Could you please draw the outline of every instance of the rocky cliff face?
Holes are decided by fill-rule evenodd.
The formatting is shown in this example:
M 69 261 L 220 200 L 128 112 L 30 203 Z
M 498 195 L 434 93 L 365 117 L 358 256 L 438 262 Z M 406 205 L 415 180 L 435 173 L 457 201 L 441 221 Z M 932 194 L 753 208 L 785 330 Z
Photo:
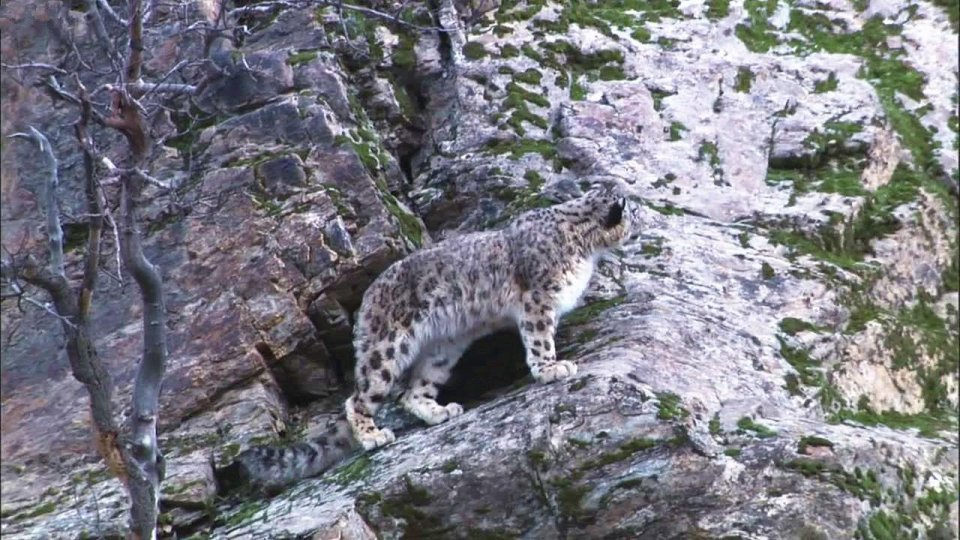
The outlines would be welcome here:
M 157 177 L 180 180 L 180 189 L 151 197 L 148 254 L 161 267 L 168 290 L 170 359 L 163 393 L 164 531 L 201 537 L 741 538 L 956 538 L 958 477 L 957 7 L 883 0 L 866 2 L 738 1 L 549 3 L 531 0 L 495 3 L 446 1 L 409 7 L 405 21 L 442 31 L 393 26 L 355 12 L 287 6 L 244 16 L 251 33 L 238 48 L 218 53 L 219 73 L 185 110 L 157 116 L 162 145 L 150 167 Z M 642 242 L 612 254 L 602 265 L 583 306 L 563 322 L 558 346 L 581 367 L 576 379 L 542 387 L 526 379 L 519 342 L 509 333 L 485 339 L 470 351 L 445 394 L 468 405 L 464 416 L 428 429 L 395 409 L 386 413 L 399 441 L 268 499 L 219 500 L 214 493 L 211 459 L 222 466 L 245 447 L 306 437 L 338 410 L 351 374 L 350 318 L 366 285 L 391 262 L 434 239 L 496 226 L 517 213 L 573 194 L 593 182 L 620 182 L 648 208 Z M 2 528 L 11 538 L 117 536 L 126 520 L 123 490 L 106 472 L 90 442 L 86 394 L 69 373 L 58 323 L 43 311 L 3 302 Z M 33 87 L 39 76 L 28 70 L 3 70 L 3 135 L 34 125 L 48 133 L 60 158 L 67 231 L 81 236 L 79 153 L 66 126 L 77 113 Z M 0 8 L 3 62 L 49 61 L 63 52 L 62 30 L 89 35 L 83 14 L 56 3 L 10 1 Z M 118 384 L 118 403 L 127 403 L 140 346 L 139 305 L 135 289 L 104 278 L 95 309 L 97 343 Z M 43 249 L 35 150 L 4 140 L 3 151 L 3 246 L 8 249 Z M 150 54 L 149 70 L 162 75 L 198 43 L 181 31 L 194 20 L 216 20 L 215 8 L 198 2 L 187 19 L 157 16 L 165 37 Z M 69 255 L 76 273 L 82 248 Z

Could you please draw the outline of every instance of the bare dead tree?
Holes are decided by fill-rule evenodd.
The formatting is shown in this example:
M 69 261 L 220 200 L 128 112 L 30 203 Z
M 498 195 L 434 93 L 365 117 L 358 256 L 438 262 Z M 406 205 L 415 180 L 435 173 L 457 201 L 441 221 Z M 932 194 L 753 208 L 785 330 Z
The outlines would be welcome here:
M 57 157 L 48 138 L 33 126 L 10 137 L 34 143 L 43 159 L 45 177 L 43 205 L 46 227 L 48 263 L 41 263 L 35 256 L 6 253 L 0 265 L 5 296 L 39 307 L 57 318 L 64 332 L 71 371 L 89 395 L 94 437 L 98 451 L 111 471 L 124 485 L 130 497 L 130 531 L 133 539 L 155 538 L 164 465 L 158 442 L 159 397 L 167 362 L 166 319 L 163 284 L 159 270 L 145 255 L 142 240 L 140 212 L 148 185 L 168 191 L 173 186 L 147 171 L 153 140 L 147 119 L 149 109 L 161 107 L 159 99 L 188 98 L 201 92 L 216 69 L 194 70 L 194 80 L 174 76 L 189 67 L 213 64 L 205 59 L 181 60 L 163 76 L 151 81 L 143 79 L 145 20 L 156 19 L 158 6 L 141 0 L 128 0 L 121 14 L 105 0 L 84 0 L 94 46 L 102 53 L 100 63 L 84 60 L 76 43 L 69 41 L 69 50 L 61 63 L 29 62 L 1 67 L 21 73 L 32 70 L 43 76 L 40 86 L 53 100 L 76 106 L 80 115 L 73 128 L 82 156 L 85 213 L 88 234 L 80 281 L 72 284 L 66 273 L 58 186 L 60 182 Z M 112 231 L 118 247 L 117 276 L 121 276 L 120 261 L 137 284 L 143 305 L 143 353 L 135 379 L 129 425 L 122 428 L 115 407 L 113 382 L 96 349 L 89 315 L 102 267 L 104 231 Z M 391 13 L 335 0 L 270 0 L 227 11 L 219 0 L 215 22 L 202 21 L 189 25 L 185 30 L 205 32 L 206 41 L 236 34 L 227 25 L 242 18 L 269 15 L 288 8 L 333 7 L 342 16 L 345 11 L 415 32 L 449 32 L 440 26 L 422 26 L 403 19 L 406 0 Z M 114 160 L 99 153 L 91 129 L 117 130 L 127 141 L 128 156 Z M 108 177 L 120 180 L 120 218 L 114 221 L 103 184 Z M 113 77 L 113 81 L 88 90 L 77 73 L 82 69 L 101 77 Z M 49 304 L 30 297 L 24 283 L 47 292 Z M 56 77 L 72 74 L 72 80 L 63 85 Z M 109 94 L 109 106 L 94 100 Z M 123 38 L 126 43 L 125 55 L 117 49 Z
M 73 127 L 83 155 L 88 240 L 82 279 L 76 290 L 71 287 L 64 268 L 63 236 L 57 190 L 59 183 L 58 162 L 49 139 L 35 128 L 11 136 L 35 142 L 44 159 L 47 176 L 44 203 L 49 259 L 48 267 L 43 267 L 32 257 L 11 257 L 3 262 L 3 277 L 10 294 L 24 297 L 24 289 L 18 284 L 21 279 L 48 292 L 66 337 L 68 357 L 74 377 L 84 385 L 89 395 L 96 445 L 109 468 L 124 484 L 130 497 L 130 528 L 132 537 L 140 539 L 155 538 L 161 483 L 164 473 L 163 460 L 158 443 L 159 396 L 167 358 L 165 311 L 162 279 L 158 270 L 145 256 L 141 240 L 138 211 L 144 184 L 157 181 L 143 171 L 150 147 L 150 135 L 141 112 L 142 106 L 131 94 L 131 90 L 143 94 L 157 88 L 141 81 L 143 41 L 142 11 L 140 0 L 131 0 L 129 7 L 129 52 L 119 84 L 110 86 L 113 98 L 110 116 L 95 114 L 87 90 L 76 75 L 77 95 L 67 92 L 53 79 L 46 84 L 59 98 L 79 106 L 80 117 Z M 134 385 L 132 414 L 127 432 L 121 435 L 113 405 L 113 382 L 97 353 L 90 326 L 89 316 L 99 271 L 102 233 L 106 208 L 103 191 L 96 178 L 96 151 L 88 129 L 92 119 L 125 135 L 130 151 L 129 166 L 118 170 L 121 184 L 122 237 L 117 239 L 125 266 L 140 288 L 143 305 L 143 354 Z M 97 16 L 97 37 L 103 47 L 109 49 L 112 44 Z M 96 2 L 90 1 L 88 7 L 97 8 Z M 114 57 L 113 51 L 107 51 L 112 62 Z M 27 67 L 49 68 L 35 64 Z
M 80 287 L 77 291 L 72 289 L 64 271 L 62 233 L 59 215 L 57 158 L 47 137 L 32 127 L 29 133 L 16 133 L 10 137 L 21 137 L 35 142 L 44 158 L 47 174 L 46 190 L 44 198 L 50 264 L 46 269 L 32 256 L 21 258 L 12 257 L 4 262 L 4 279 L 14 295 L 22 296 L 24 292 L 17 279 L 41 288 L 48 293 L 67 340 L 67 354 L 74 377 L 84 385 L 90 398 L 90 404 L 97 446 L 111 471 L 123 481 L 125 477 L 118 440 L 119 431 L 113 409 L 113 387 L 111 377 L 98 356 L 89 324 L 90 307 L 97 279 L 101 232 L 100 206 L 100 193 L 95 184 L 92 162 L 85 161 L 87 205 L 91 220 L 87 244 L 87 258 Z M 76 126 L 76 131 L 79 135 L 85 132 L 88 115 L 82 115 Z

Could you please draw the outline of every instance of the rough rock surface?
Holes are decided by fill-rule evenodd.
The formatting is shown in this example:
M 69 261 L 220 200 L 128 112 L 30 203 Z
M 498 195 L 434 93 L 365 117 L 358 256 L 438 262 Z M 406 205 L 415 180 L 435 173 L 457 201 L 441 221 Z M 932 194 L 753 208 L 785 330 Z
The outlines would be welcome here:
M 411 18 L 447 31 L 415 33 L 349 16 L 342 26 L 333 10 L 289 9 L 261 16 L 240 49 L 219 55 L 221 74 L 195 100 L 196 123 L 180 119 L 150 167 L 159 177 L 186 179 L 177 193 L 152 197 L 147 254 L 162 267 L 170 313 L 170 358 L 162 400 L 165 530 L 216 537 L 721 538 L 956 537 L 958 477 L 957 91 L 956 22 L 939 5 L 882 0 L 866 2 L 599 2 L 594 3 L 482 2 L 411 6 Z M 522 210 L 573 195 L 593 182 L 621 182 L 649 208 L 642 242 L 609 255 L 581 308 L 561 325 L 561 354 L 581 366 L 577 379 L 546 386 L 529 384 L 515 337 L 500 334 L 474 347 L 446 394 L 468 404 L 465 415 L 429 430 L 395 409 L 386 413 L 399 441 L 268 499 L 217 500 L 211 470 L 251 444 L 304 437 L 338 410 L 352 365 L 349 322 L 365 286 L 389 263 L 434 238 L 495 226 Z M 50 315 L 4 302 L 2 312 L 2 529 L 11 538 L 119 535 L 125 521 L 125 497 L 91 448 L 85 392 L 68 371 L 61 333 Z M 30 74 L 3 70 L 3 135 L 34 125 L 49 133 L 60 158 L 66 214 L 79 202 L 79 158 L 67 126 L 76 112 L 32 89 Z M 141 341 L 135 288 L 103 280 L 94 314 L 99 347 L 118 384 L 118 403 L 127 403 Z M 3 246 L 12 250 L 42 246 L 34 149 L 5 141 L 3 149 Z M 44 61 L 61 46 L 47 21 L 60 16 L 81 37 L 88 31 L 81 12 L 13 0 L 0 8 L 3 62 Z M 162 48 L 151 57 L 156 74 L 173 66 Z M 170 48 L 198 46 L 180 38 L 170 22 Z

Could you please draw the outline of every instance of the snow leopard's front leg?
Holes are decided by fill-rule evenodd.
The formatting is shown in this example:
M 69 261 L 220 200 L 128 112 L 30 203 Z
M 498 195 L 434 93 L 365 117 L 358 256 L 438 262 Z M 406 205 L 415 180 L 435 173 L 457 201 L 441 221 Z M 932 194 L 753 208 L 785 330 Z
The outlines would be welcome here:
M 574 363 L 567 361 L 557 361 L 554 338 L 558 316 L 554 306 L 550 305 L 549 296 L 538 291 L 534 291 L 523 294 L 523 311 L 519 323 L 520 334 L 526 351 L 526 360 L 532 375 L 539 382 L 545 383 L 571 376 L 577 374 L 577 367 Z

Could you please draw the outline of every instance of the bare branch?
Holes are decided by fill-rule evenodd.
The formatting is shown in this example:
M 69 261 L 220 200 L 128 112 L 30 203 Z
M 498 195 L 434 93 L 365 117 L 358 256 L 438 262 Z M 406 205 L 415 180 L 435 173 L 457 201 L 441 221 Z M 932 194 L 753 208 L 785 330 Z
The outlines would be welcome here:
M 23 295 L 22 300 L 43 310 L 57 319 L 64 325 L 75 330 L 76 326 L 68 319 L 62 316 L 53 309 L 52 308 L 49 303 L 43 303 L 27 295 Z
M 361 6 L 328 0 L 320 0 L 315 3 L 324 6 L 335 6 L 340 9 L 361 13 L 369 17 L 382 20 L 422 32 L 449 32 L 454 30 L 438 27 L 426 27 L 414 24 L 400 19 L 400 11 L 395 16 L 384 12 Z
M 51 273 L 66 280 L 63 259 L 63 234 L 59 216 L 59 206 L 56 192 L 59 184 L 58 163 L 50 143 L 46 136 L 30 125 L 30 134 L 18 133 L 11 134 L 10 138 L 25 138 L 36 142 L 46 162 L 48 170 L 44 205 L 46 213 L 46 232 L 48 239 Z
M 149 83 L 140 81 L 127 84 L 127 88 L 135 95 L 148 95 L 151 93 L 170 94 L 189 95 L 196 95 L 198 87 L 194 85 L 175 83 Z
M 121 285 L 123 284 L 121 259 L 121 253 L 119 248 L 120 242 L 120 237 L 117 224 L 110 211 L 104 205 L 104 210 L 107 221 L 111 228 L 113 235 L 115 248 L 115 256 L 117 272 L 114 279 Z M 102 198 L 102 187 L 98 186 Z
M 116 62 L 118 54 L 111 39 L 104 25 L 100 13 L 98 0 L 85 0 L 85 6 L 89 20 L 100 45 L 111 62 Z
M 52 99 L 65 101 L 74 105 L 81 106 L 81 99 L 76 95 L 64 89 L 54 75 L 49 75 L 43 84 L 47 89 Z M 104 117 L 98 111 L 91 109 L 91 119 L 99 125 L 105 125 Z
M 97 0 L 97 4 L 102 11 L 104 13 L 115 23 L 120 26 L 127 26 L 129 23 L 124 19 L 119 16 L 112 8 L 106 0 Z
M 3 274 L 4 282 L 11 292 L 0 295 L 0 298 L 5 299 L 13 298 L 17 299 L 18 305 L 22 311 L 20 303 L 23 302 L 33 305 L 48 313 L 60 321 L 63 326 L 73 329 L 77 328 L 72 321 L 56 312 L 49 303 L 40 302 L 27 294 L 20 285 L 16 278 L 15 271 L 5 261 L 3 264 Z
M 51 74 L 44 82 L 45 87 L 52 93 L 53 97 L 63 100 L 75 105 L 79 105 L 80 101 L 78 97 L 64 89 L 57 79 Z
M 308 4 L 308 2 L 299 1 L 277 0 L 272 1 L 262 2 L 233 9 L 227 13 L 229 17 L 237 17 L 245 15 L 249 15 L 266 14 L 280 8 L 286 8 L 291 9 L 301 8 Z
M 136 176 L 148 183 L 164 190 L 170 190 L 175 188 L 177 186 L 172 182 L 165 182 L 150 175 L 138 168 L 136 168 L 129 171 L 131 174 Z
M 67 72 L 60 68 L 49 64 L 33 62 L 28 63 L 12 64 L 0 63 L 0 67 L 8 69 L 40 69 L 49 70 L 62 75 L 68 74 Z
M 163 190 L 168 191 L 177 187 L 176 183 L 172 182 L 166 182 L 150 175 L 139 168 L 119 168 L 114 165 L 107 158 L 103 158 L 102 161 L 108 169 L 109 173 L 108 177 L 120 177 L 121 179 L 125 176 L 130 176 L 142 180 Z
M 142 54 L 144 49 L 142 37 L 143 31 L 143 8 L 141 0 L 130 0 L 129 5 L 130 18 L 129 25 L 129 52 L 125 72 L 126 78 L 126 82 L 137 82 L 141 79 Z
M 89 213 L 87 250 L 85 258 L 84 271 L 79 297 L 78 314 L 81 319 L 85 318 L 89 312 L 98 275 L 103 223 L 103 209 L 105 205 L 95 178 L 95 151 L 93 147 L 93 142 L 87 130 L 91 116 L 92 109 L 86 88 L 75 73 L 75 81 L 78 87 L 81 101 L 81 114 L 74 126 L 76 137 L 83 150 L 83 157 L 85 178 L 84 189 Z
M 146 7 L 143 9 L 142 22 L 149 22 L 153 16 L 155 0 L 146 0 Z
M 378 19 L 421 32 L 448 32 L 453 30 L 437 27 L 426 27 L 405 21 L 400 18 L 403 8 L 407 5 L 404 1 L 394 15 L 363 6 L 345 3 L 338 0 L 306 0 L 302 1 L 292 0 L 271 0 L 229 10 L 228 15 L 232 17 L 270 13 L 280 8 L 301 8 L 311 5 L 334 7 L 340 12 L 344 10 L 357 12 L 372 18 Z

